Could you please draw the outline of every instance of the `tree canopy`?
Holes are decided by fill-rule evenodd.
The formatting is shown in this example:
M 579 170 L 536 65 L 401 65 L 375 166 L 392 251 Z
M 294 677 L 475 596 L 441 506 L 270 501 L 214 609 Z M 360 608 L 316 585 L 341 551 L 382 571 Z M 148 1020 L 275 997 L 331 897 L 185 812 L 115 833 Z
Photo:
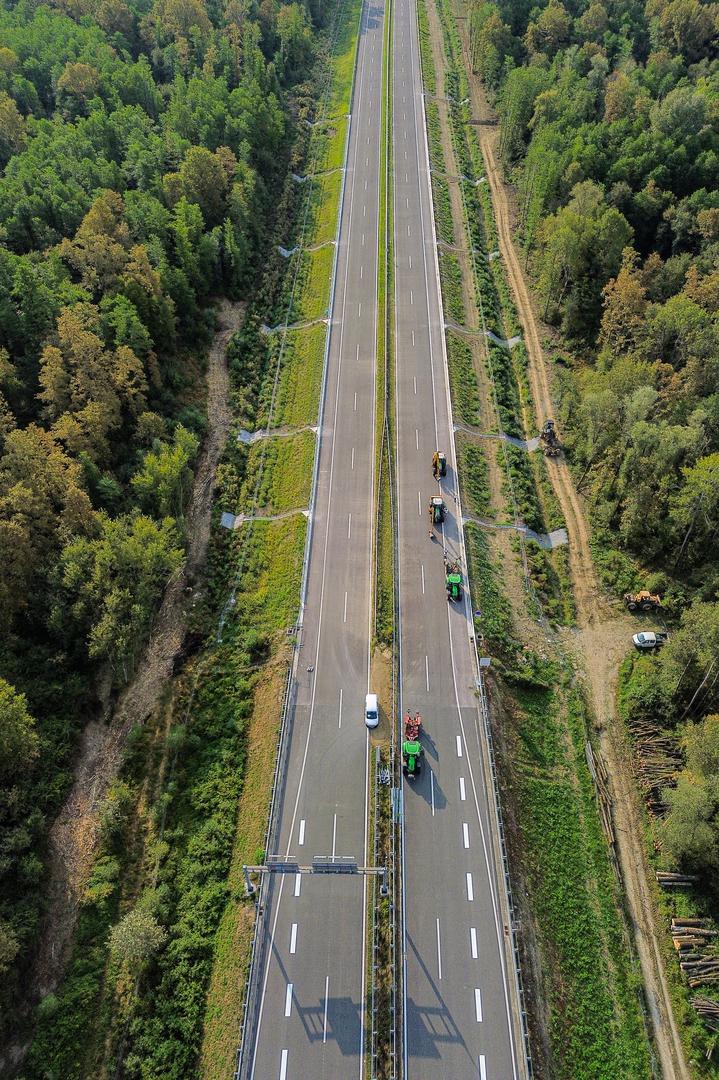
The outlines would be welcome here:
M 100 676 L 116 692 L 132 674 L 169 580 L 181 570 L 185 556 L 185 513 L 204 424 L 203 354 L 214 328 L 214 299 L 252 296 L 277 222 L 278 201 L 292 213 L 288 178 L 306 80 L 317 52 L 316 30 L 326 16 L 319 3 L 207 3 L 203 0 L 23 0 L 0 9 L 0 597 L 4 628 L 0 662 L 0 1035 L 13 1027 L 23 973 L 32 956 L 40 913 L 45 831 L 67 790 L 80 725 L 96 713 Z M 116 948 L 133 965 L 132 941 L 147 955 L 159 942 L 158 931 L 127 918 Z M 115 870 L 106 865 L 93 886 L 102 893 Z

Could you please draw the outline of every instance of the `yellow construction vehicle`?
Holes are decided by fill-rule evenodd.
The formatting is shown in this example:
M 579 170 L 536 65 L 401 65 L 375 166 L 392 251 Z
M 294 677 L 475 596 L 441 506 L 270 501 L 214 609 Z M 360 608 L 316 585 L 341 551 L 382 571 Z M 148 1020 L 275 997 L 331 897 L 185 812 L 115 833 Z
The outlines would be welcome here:
M 638 609 L 644 611 L 655 610 L 661 606 L 661 597 L 656 594 L 652 594 L 647 589 L 636 593 L 625 593 L 623 599 L 628 610 L 633 611 Z
M 445 477 L 447 470 L 446 456 L 444 452 L 437 450 L 433 453 L 432 462 L 432 470 L 434 478 L 437 479 Z

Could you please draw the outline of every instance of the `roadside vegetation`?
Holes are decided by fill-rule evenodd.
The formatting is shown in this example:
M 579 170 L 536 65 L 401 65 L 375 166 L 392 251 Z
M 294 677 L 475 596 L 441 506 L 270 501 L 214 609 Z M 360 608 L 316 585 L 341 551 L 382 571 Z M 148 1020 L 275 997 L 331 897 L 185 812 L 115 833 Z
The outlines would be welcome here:
M 671 981 L 673 1001 L 697 1076 L 719 1076 L 715 1049 L 713 1009 L 704 1021 L 696 1009 L 719 998 L 719 954 L 716 947 L 719 852 L 719 782 L 719 693 L 714 675 L 719 638 L 718 605 L 696 599 L 683 613 L 678 627 L 659 656 L 628 657 L 620 672 L 619 707 L 627 729 L 646 810 L 645 822 L 652 869 L 659 875 L 677 875 L 677 884 L 664 877 L 664 887 L 657 892 L 657 904 L 667 927 L 676 919 L 697 920 L 699 939 L 680 947 L 667 938 L 663 949 Z
M 296 620 L 307 522 L 299 512 L 277 522 L 254 522 L 232 532 L 219 528 L 220 511 L 278 513 L 307 506 L 314 458 L 314 435 L 300 430 L 294 436 L 243 445 L 232 435 L 217 474 L 217 497 L 207 570 L 193 600 L 184 672 L 169 685 L 160 709 L 127 737 L 120 772 L 102 805 L 98 849 L 83 896 L 72 956 L 65 978 L 38 1006 L 23 1078 L 149 1077 L 227 1076 L 234 1062 L 254 913 L 241 888 L 241 864 L 262 856 L 281 704 L 291 650 L 286 631 Z M 232 404 L 237 429 L 279 425 L 303 428 L 316 423 L 326 327 L 320 324 L 283 335 L 265 335 L 259 325 L 324 317 L 329 299 L 333 248 L 323 244 L 337 218 L 339 187 L 334 181 L 296 183 L 290 174 L 314 173 L 343 160 L 360 3 L 345 3 L 321 14 L 290 5 L 270 15 L 213 25 L 201 4 L 193 10 L 205 33 L 172 22 L 152 60 L 169 89 L 161 101 L 182 100 L 189 125 L 195 99 L 197 123 L 225 125 L 248 160 L 239 171 L 245 181 L 251 175 L 252 126 L 275 108 L 274 128 L 257 129 L 257 154 L 255 204 L 237 201 L 257 223 L 240 234 L 256 237 L 240 275 L 227 282 L 208 260 L 197 271 L 197 306 L 188 312 L 189 288 L 165 302 L 175 319 L 212 327 L 198 316 L 209 291 L 246 289 L 255 296 L 244 324 L 228 349 Z M 65 545 L 52 578 L 54 597 L 81 585 L 94 557 L 104 574 L 114 544 L 123 560 L 129 598 L 157 606 L 165 581 L 182 563 L 182 506 L 202 419 L 199 407 L 183 423 L 163 421 L 169 446 L 156 439 L 123 480 L 148 518 L 135 513 L 127 556 L 111 539 L 109 511 L 105 552 L 91 553 L 83 536 Z M 45 752 L 43 727 L 31 721 L 32 696 L 25 700 L 9 686 L 0 703 L 15 732 L 13 746 L 31 762 Z M 202 368 L 178 348 L 168 360 L 179 402 L 163 390 L 170 419 L 201 391 L 189 386 L 188 370 L 198 383 Z M 15 894 L 2 927 L 3 955 L 19 953 L 22 941 L 12 917 L 34 925 Z M 176 285 L 184 280 L 170 261 L 181 248 L 169 240 L 167 259 L 152 235 L 151 257 Z M 203 173 L 179 201 L 202 219 L 200 194 L 215 190 Z M 98 611 L 89 594 L 65 599 L 93 642 L 87 620 Z M 104 256 L 106 211 L 95 206 L 97 235 L 82 241 L 94 259 Z M 221 237 L 231 237 L 231 221 L 205 241 L 199 231 L 191 247 L 219 255 Z M 54 719 L 49 728 L 69 762 L 71 728 Z M 129 557 L 134 546 L 152 568 L 150 592 Z M 55 14 L 73 43 L 88 27 Z M 123 632 L 140 658 L 143 623 Z M 311 129 L 302 121 L 322 114 L 333 122 Z M 146 31 L 129 12 L 138 50 Z M 118 684 L 132 675 L 132 664 L 117 663 Z M 299 245 L 305 250 L 284 259 L 275 247 Z M 168 341 L 160 333 L 153 345 L 159 358 Z M 99 350 L 80 325 L 82 347 Z M 178 143 L 184 154 L 195 135 L 189 131 Z M 163 17 L 158 7 L 151 20 L 159 35 Z M 55 778 L 55 806 L 67 780 Z M 183 346 L 189 332 L 178 324 L 174 332 Z M 96 48 L 99 31 L 91 32 L 85 50 Z M 139 68 L 151 78 L 151 65 L 143 59 Z M 166 214 L 154 195 L 153 214 Z M 9 976 L 2 991 L 13 1001 Z M 63 366 L 52 353 L 60 381 Z M 43 872 L 36 860 L 35 885 Z
M 719 351 L 719 230 L 717 103 L 717 13 L 714 5 L 674 0 L 612 6 L 596 1 L 574 8 L 554 1 L 543 8 L 472 0 L 467 8 L 471 59 L 499 113 L 502 166 L 517 188 L 520 238 L 544 319 L 557 329 L 554 376 L 562 439 L 593 524 L 592 553 L 602 582 L 615 596 L 644 587 L 661 594 L 671 642 L 660 656 L 629 659 L 620 672 L 620 700 L 625 754 L 632 754 L 645 809 L 646 853 L 653 869 L 697 878 L 667 890 L 651 890 L 661 926 L 676 918 L 705 918 L 716 908 L 716 880 L 710 853 L 719 765 L 708 752 L 700 766 L 693 746 L 711 738 L 716 670 L 700 636 L 710 642 L 717 613 L 719 450 L 717 358 Z M 675 1007 L 694 1072 L 719 1076 L 716 1046 L 717 1018 L 701 1001 L 717 1002 L 719 988 L 711 962 L 699 970 L 715 949 L 696 948 L 700 960 L 687 960 L 667 936 L 662 945 Z M 705 1019 L 699 1019 L 690 1002 L 700 1003 Z
M 290 124 L 284 98 L 303 76 L 313 41 L 309 21 L 297 7 L 295 22 L 270 15 L 241 23 L 192 3 L 180 18 L 177 5 L 120 3 L 93 5 L 19 5 L 0 13 L 0 594 L 3 616 L 0 675 L 25 701 L 25 720 L 17 737 L 11 712 L 0 717 L 3 744 L 9 739 L 0 791 L 2 866 L 0 870 L 0 1036 L 14 1035 L 42 920 L 47 831 L 70 785 L 74 752 L 86 721 L 108 712 L 139 663 L 167 582 L 182 569 L 186 544 L 185 508 L 206 426 L 203 355 L 214 330 L 213 295 L 235 298 L 247 293 L 267 242 L 269 215 L 287 166 Z
M 640 976 L 622 914 L 619 887 L 586 756 L 591 727 L 583 696 L 562 640 L 550 628 L 573 623 L 574 611 L 566 551 L 545 552 L 533 544 L 497 544 L 496 533 L 470 525 L 465 530 L 476 630 L 482 650 L 493 657 L 491 691 L 504 809 L 511 826 L 507 831 L 518 912 L 536 1074 L 584 1080 L 601 1076 L 634 1079 L 651 1076 L 650 1052 L 642 1011 Z M 454 243 L 477 250 L 470 266 L 480 322 L 476 329 L 487 329 L 506 340 L 519 332 L 519 321 L 500 259 L 488 257 L 498 246 L 492 203 L 484 180 L 485 166 L 467 106 L 469 91 L 451 7 L 440 0 L 426 22 L 425 70 L 433 61 L 430 34 L 433 21 L 441 38 L 444 89 L 432 66 L 438 100 L 446 97 L 445 130 L 451 131 L 453 163 L 447 168 L 445 151 L 438 169 L 467 177 L 453 220 Z M 457 441 L 464 509 L 492 521 L 520 519 L 540 533 L 564 524 L 540 451 L 532 454 L 505 442 L 493 453 L 460 431 Z M 456 419 L 475 427 L 486 415 L 488 395 L 495 429 L 523 439 L 537 433 L 523 344 L 511 350 L 485 340 L 482 371 L 466 338 L 448 332 L 451 389 Z M 447 309 L 455 307 L 462 287 L 442 256 L 442 286 Z M 527 589 L 515 587 L 523 577 L 523 557 L 527 562 Z M 430 146 L 442 150 L 440 112 L 439 128 Z M 462 324 L 469 308 L 464 300 Z

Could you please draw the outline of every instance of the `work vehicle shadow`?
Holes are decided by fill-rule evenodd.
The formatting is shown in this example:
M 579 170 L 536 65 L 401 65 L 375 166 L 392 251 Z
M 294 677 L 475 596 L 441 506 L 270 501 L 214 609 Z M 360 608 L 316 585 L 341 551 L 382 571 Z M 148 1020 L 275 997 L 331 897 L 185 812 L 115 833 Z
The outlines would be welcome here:
M 361 1044 L 361 1025 L 359 1004 L 347 996 L 335 997 L 330 996 L 328 999 L 322 998 L 315 1004 L 303 1005 L 299 998 L 295 997 L 297 1012 L 310 1042 L 323 1041 L 335 1043 L 343 1056 L 357 1057 Z
M 432 737 L 423 725 L 422 736 L 422 744 L 426 756 L 433 758 L 434 760 L 438 760 L 438 752 L 436 748 L 436 745 Z
M 447 1007 L 436 983 L 426 966 L 411 937 L 408 934 L 407 941 L 409 947 L 421 969 L 424 977 L 414 981 L 414 985 L 419 984 L 427 998 L 427 1003 L 420 1004 L 416 999 L 408 997 L 406 1002 L 407 1048 L 410 1057 L 440 1058 L 439 1044 L 451 1044 L 466 1045 Z

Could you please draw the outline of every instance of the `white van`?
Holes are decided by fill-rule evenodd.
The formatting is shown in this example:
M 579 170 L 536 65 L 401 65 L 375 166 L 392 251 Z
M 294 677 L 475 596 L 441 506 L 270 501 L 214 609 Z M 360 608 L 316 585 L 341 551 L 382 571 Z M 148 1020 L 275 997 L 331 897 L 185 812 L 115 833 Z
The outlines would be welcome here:
M 376 728 L 379 723 L 379 716 L 377 695 L 373 693 L 367 693 L 365 701 L 365 722 L 367 727 L 371 729 Z

